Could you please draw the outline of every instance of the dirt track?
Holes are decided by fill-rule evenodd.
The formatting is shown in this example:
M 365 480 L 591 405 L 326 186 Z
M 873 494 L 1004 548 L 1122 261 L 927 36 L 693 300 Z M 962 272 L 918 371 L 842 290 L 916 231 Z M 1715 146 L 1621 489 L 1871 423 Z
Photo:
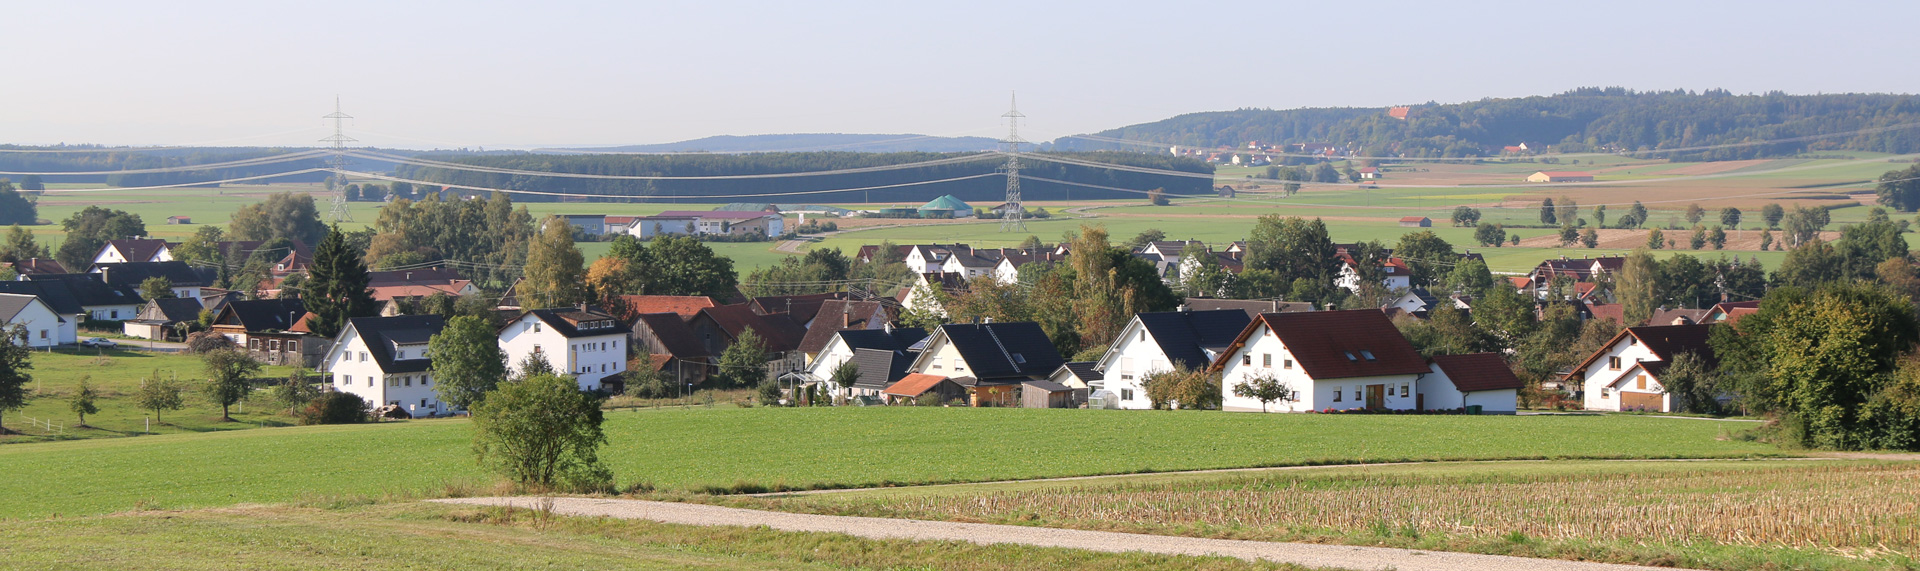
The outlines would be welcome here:
M 1017 544 L 1111 552 L 1141 552 L 1172 555 L 1219 556 L 1345 569 L 1393 569 L 1403 571 L 1616 571 L 1655 569 L 1647 567 L 1584 562 L 1386 548 L 1227 540 L 1018 526 L 785 513 L 682 503 L 590 498 L 552 498 L 551 511 L 562 515 L 647 520 L 666 523 L 714 526 L 763 526 L 782 531 L 841 533 L 865 538 L 952 541 L 965 541 L 981 544 Z M 441 503 L 541 509 L 544 498 L 497 497 L 432 500 Z

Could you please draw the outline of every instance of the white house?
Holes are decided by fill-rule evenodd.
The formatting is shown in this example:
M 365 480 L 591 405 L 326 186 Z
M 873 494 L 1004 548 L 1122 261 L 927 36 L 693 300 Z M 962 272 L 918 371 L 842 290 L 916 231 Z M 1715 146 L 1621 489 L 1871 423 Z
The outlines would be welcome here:
M 907 267 L 917 273 L 923 274 L 940 271 L 947 259 L 956 250 L 968 251 L 972 249 L 963 244 L 942 245 L 937 243 L 932 245 L 916 245 L 910 246 L 903 260 Z
M 1386 310 L 1397 309 L 1408 314 L 1429 311 L 1441 301 L 1425 288 L 1408 288 L 1403 294 L 1384 305 L 1381 309 Z
M 94 263 L 154 262 L 162 262 L 175 260 L 166 241 L 158 239 L 127 239 L 111 240 L 101 248 L 92 261 Z
M 890 352 L 905 352 L 910 347 L 928 337 L 927 332 L 920 328 L 885 328 L 881 329 L 849 329 L 836 332 L 808 366 L 807 373 L 816 381 L 830 381 L 836 369 L 854 359 L 860 349 L 872 349 Z M 829 382 L 829 389 L 837 391 L 845 387 L 832 386 Z
M 59 315 L 46 303 L 34 295 L 0 293 L 0 317 L 9 328 L 16 325 L 24 327 L 27 337 L 24 343 L 29 347 L 40 348 L 75 343 L 77 339 L 77 323 Z
M 627 349 L 624 344 L 632 330 L 613 315 L 577 308 L 531 309 L 510 321 L 499 330 L 499 345 L 508 358 L 509 374 L 519 374 L 523 362 L 533 355 L 540 354 L 556 372 L 575 376 L 581 390 L 601 390 L 605 378 L 618 376 L 625 371 Z
M 1400 258 L 1391 258 L 1382 264 L 1382 285 L 1389 291 L 1411 287 L 1411 270 Z M 1360 286 L 1360 279 L 1352 263 L 1343 262 L 1335 281 L 1336 285 L 1357 293 Z
M 1117 396 L 1119 409 L 1152 409 L 1142 381 L 1149 375 L 1182 367 L 1192 370 L 1205 369 L 1252 321 L 1247 312 L 1236 310 L 1215 310 L 1138 313 L 1130 320 L 1093 367 L 1100 372 L 1100 381 L 1089 383 L 1089 390 L 1105 390 Z
M 1671 412 L 1684 406 L 1677 395 L 1668 395 L 1660 378 L 1675 357 L 1683 353 L 1692 353 L 1712 365 L 1716 357 L 1707 341 L 1712 325 L 1707 324 L 1632 327 L 1622 330 L 1601 349 L 1576 366 L 1569 375 L 1569 380 L 1576 380 L 1583 389 L 1583 405 L 1588 410 L 1643 410 Z
M 1260 314 L 1216 359 L 1210 370 L 1221 374 L 1224 411 L 1306 412 L 1316 410 L 1364 408 L 1393 410 L 1416 408 L 1415 385 L 1420 377 L 1431 372 L 1428 364 L 1379 309 Z M 1268 376 L 1290 387 L 1290 393 L 1281 400 L 1265 404 L 1253 398 L 1234 396 L 1233 386 Z
M 1423 410 L 1446 410 L 1478 407 L 1481 413 L 1512 414 L 1517 410 L 1518 390 L 1524 385 L 1499 353 L 1475 353 L 1460 355 L 1441 355 L 1430 358 L 1432 373 L 1419 379 L 1416 384 L 1415 408 Z
M 415 416 L 433 416 L 455 412 L 442 401 L 433 386 L 428 349 L 429 339 L 444 327 L 444 318 L 437 315 L 413 315 L 409 316 L 351 318 L 321 363 L 335 390 L 356 395 L 369 402 L 371 406 L 397 405 Z
M 962 388 L 973 406 L 1014 406 L 1020 385 L 1028 381 L 1045 379 L 1064 363 L 1041 327 L 1035 322 L 991 322 L 986 323 L 942 325 L 933 332 L 906 372 L 951 380 Z
M 643 240 L 652 239 L 659 236 L 682 235 L 692 235 L 698 231 L 698 218 L 691 216 L 656 216 L 637 217 L 628 225 L 627 233 Z

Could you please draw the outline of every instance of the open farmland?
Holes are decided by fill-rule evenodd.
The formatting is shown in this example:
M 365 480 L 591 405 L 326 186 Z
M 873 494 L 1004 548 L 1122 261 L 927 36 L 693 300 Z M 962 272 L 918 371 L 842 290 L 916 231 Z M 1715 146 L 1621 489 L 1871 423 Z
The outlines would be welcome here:
M 1325 542 L 1726 569 L 1815 567 L 1849 569 L 1906 568 L 1920 552 L 1920 464 L 1828 461 L 1739 461 L 1731 462 L 1536 462 L 1379 466 L 1287 471 L 1141 476 L 1079 481 L 990 484 L 734 500 L 737 505 L 827 514 L 962 521 L 1255 540 Z
M 1629 416 L 1382 416 L 1290 415 L 987 408 L 839 407 L 787 409 L 665 409 L 610 413 L 606 427 L 610 443 L 600 452 L 624 488 L 643 482 L 662 489 L 745 491 L 787 488 L 837 488 L 1262 466 L 1471 459 L 1741 457 L 1778 453 L 1773 446 L 1732 437 L 1752 424 Z M 485 481 L 468 450 L 469 427 L 465 420 L 445 419 L 391 423 L 284 428 L 0 446 L 0 518 L 109 513 L 140 505 L 174 508 L 289 501 L 312 495 L 430 495 L 448 483 Z

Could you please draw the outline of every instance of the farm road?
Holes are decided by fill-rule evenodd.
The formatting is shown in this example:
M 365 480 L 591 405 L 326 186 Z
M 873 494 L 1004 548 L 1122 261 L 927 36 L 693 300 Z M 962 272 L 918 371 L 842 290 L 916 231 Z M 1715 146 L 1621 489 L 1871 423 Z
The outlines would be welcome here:
M 782 531 L 841 533 L 864 538 L 948 541 L 964 541 L 980 544 L 1017 544 L 1108 552 L 1141 552 L 1170 555 L 1219 556 L 1345 569 L 1416 571 L 1618 571 L 1655 569 L 1650 567 L 1558 560 L 1385 548 L 1211 539 L 1004 525 L 784 513 L 694 504 L 633 500 L 584 498 L 552 498 L 551 511 L 562 515 L 647 520 L 665 523 L 713 526 L 763 526 Z M 540 510 L 545 498 L 521 497 L 495 497 L 430 500 L 438 503 L 501 506 Z

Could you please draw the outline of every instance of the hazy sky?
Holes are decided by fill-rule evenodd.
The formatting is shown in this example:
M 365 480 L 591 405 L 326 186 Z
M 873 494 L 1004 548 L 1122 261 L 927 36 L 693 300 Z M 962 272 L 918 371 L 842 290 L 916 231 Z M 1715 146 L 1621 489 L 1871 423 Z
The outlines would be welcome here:
M 656 143 L 721 134 L 828 132 L 1000 136 L 1009 90 L 1018 90 L 1032 141 L 1149 121 L 1183 113 L 1244 107 L 1367 106 L 1547 94 L 1585 85 L 1791 92 L 1920 92 L 1910 25 L 1920 14 L 1920 2 L 1624 2 L 985 2 L 483 2 L 6 1 L 0 4 L 0 143 L 310 145 L 321 136 L 336 93 L 352 116 L 349 133 L 367 143 L 389 147 L 524 146 Z

